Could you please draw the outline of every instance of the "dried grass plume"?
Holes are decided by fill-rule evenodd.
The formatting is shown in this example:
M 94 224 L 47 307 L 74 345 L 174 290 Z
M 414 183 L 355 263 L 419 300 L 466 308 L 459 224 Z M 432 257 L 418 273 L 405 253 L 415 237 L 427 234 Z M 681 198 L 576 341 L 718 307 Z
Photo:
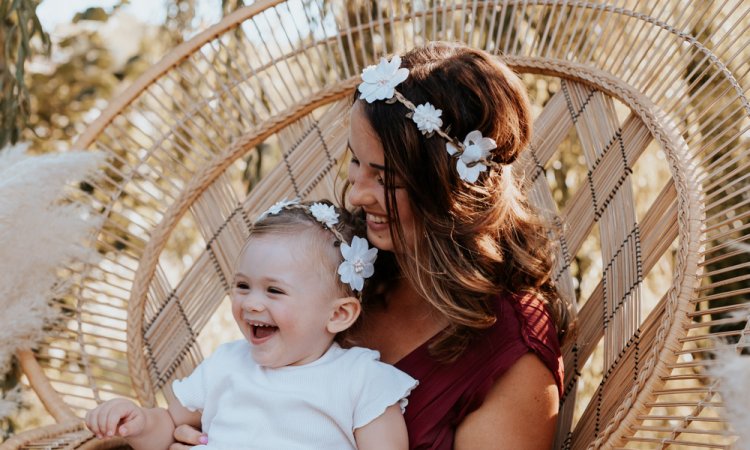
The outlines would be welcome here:
M 744 322 L 744 329 L 738 341 L 727 348 L 726 344 L 716 353 L 717 363 L 711 370 L 712 374 L 716 379 L 722 400 L 725 406 L 725 417 L 731 424 L 734 432 L 739 437 L 732 447 L 741 450 L 750 450 L 750 390 L 748 384 L 750 380 L 750 355 L 742 354 L 741 350 L 747 346 L 746 336 L 750 335 L 750 310 L 744 308 L 730 315 L 737 319 Z
M 60 270 L 76 262 L 91 260 L 96 253 L 84 245 L 98 223 L 83 204 L 67 200 L 66 195 L 76 188 L 71 183 L 83 180 L 92 175 L 103 162 L 103 155 L 92 152 L 72 152 L 34 156 L 26 153 L 26 145 L 15 145 L 0 151 L 0 241 L 3 245 L 0 260 L 0 303 L 2 310 L 0 317 L 0 378 L 5 378 L 10 368 L 11 358 L 18 349 L 33 348 L 44 336 L 44 326 L 57 318 L 57 310 L 50 304 L 50 300 L 66 293 L 70 283 L 60 275 Z M 12 410 L 10 403 L 15 403 L 15 395 L 0 400 L 0 417 L 7 416 Z

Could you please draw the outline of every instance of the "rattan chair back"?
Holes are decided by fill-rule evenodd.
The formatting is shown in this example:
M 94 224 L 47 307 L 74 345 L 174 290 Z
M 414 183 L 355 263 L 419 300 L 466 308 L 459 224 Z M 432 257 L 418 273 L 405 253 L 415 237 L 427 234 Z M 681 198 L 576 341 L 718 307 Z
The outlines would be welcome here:
M 455 40 L 492 52 L 541 89 L 530 90 L 537 105 L 532 146 L 513 168 L 524 179 L 531 199 L 553 221 L 560 248 L 555 278 L 578 324 L 564 344 L 565 388 L 555 448 L 694 446 L 724 448 L 734 440 L 722 418 L 716 383 L 708 371 L 715 336 L 743 337 L 745 322 L 730 312 L 746 307 L 735 298 L 748 293 L 746 265 L 735 260 L 747 250 L 748 142 L 748 2 L 611 2 L 560 0 L 373 2 L 271 0 L 244 8 L 177 48 L 112 103 L 78 141 L 78 147 L 103 151 L 110 156 L 104 177 L 90 183 L 85 198 L 104 218 L 94 243 L 102 260 L 77 272 L 77 289 L 68 316 L 39 351 L 20 355 L 30 381 L 60 425 L 17 436 L 5 445 L 23 446 L 36 439 L 66 439 L 78 432 L 84 449 L 115 445 L 88 438 L 77 420 L 85 410 L 113 396 L 129 396 L 150 407 L 170 397 L 170 381 L 188 375 L 203 357 L 197 338 L 228 293 L 232 264 L 255 216 L 282 198 L 314 199 L 335 196 L 342 183 L 349 109 L 360 71 L 384 55 L 401 52 L 431 40 Z M 649 279 L 660 274 L 670 282 L 649 288 Z M 580 283 L 593 272 L 595 283 Z

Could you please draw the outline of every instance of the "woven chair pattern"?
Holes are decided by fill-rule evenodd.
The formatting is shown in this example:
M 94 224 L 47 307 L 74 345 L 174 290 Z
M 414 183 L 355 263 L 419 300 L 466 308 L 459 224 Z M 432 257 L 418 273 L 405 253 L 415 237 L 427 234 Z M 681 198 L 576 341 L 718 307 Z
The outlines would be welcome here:
M 268 1 L 243 8 L 177 48 L 121 95 L 81 137 L 76 147 L 104 151 L 110 157 L 104 176 L 91 181 L 82 198 L 100 212 L 103 222 L 93 243 L 102 255 L 100 262 L 77 270 L 75 300 L 64 306 L 69 314 L 39 351 L 18 355 L 33 387 L 59 424 L 15 436 L 0 448 L 112 448 L 123 443 L 94 440 L 76 418 L 101 401 L 124 394 L 150 407 L 170 397 L 170 381 L 186 376 L 203 358 L 196 339 L 229 290 L 230 268 L 255 216 L 284 197 L 310 199 L 335 196 L 343 175 L 349 105 L 362 68 L 386 54 L 400 52 L 430 40 L 457 40 L 498 55 L 517 72 L 543 76 L 560 86 L 536 116 L 531 147 L 515 165 L 514 172 L 524 178 L 531 200 L 548 215 L 561 246 L 554 275 L 561 293 L 573 300 L 570 306 L 578 326 L 564 344 L 566 380 L 555 448 L 728 448 L 735 439 L 722 418 L 717 384 L 708 372 L 715 337 L 734 338 L 731 345 L 743 347 L 742 319 L 731 313 L 747 306 L 725 301 L 748 292 L 745 266 L 729 259 L 747 250 L 748 206 L 748 101 L 748 1 L 712 2 L 607 2 L 564 0 L 522 0 L 413 2 Z M 563 203 L 551 194 L 550 175 L 571 139 L 581 143 L 583 179 Z M 636 205 L 635 174 L 652 170 L 643 156 L 657 149 L 670 173 L 649 205 Z M 578 254 L 593 240 L 600 246 L 601 277 L 584 298 L 572 272 Z M 656 265 L 668 263 L 673 278 L 656 299 L 645 299 L 644 282 Z M 578 389 L 586 364 L 599 364 L 603 373 L 592 398 L 579 398 Z M 169 268 L 176 253 L 186 267 L 181 273 Z M 721 269 L 703 270 L 708 265 L 725 261 Z M 267 149 L 282 149 L 277 157 Z

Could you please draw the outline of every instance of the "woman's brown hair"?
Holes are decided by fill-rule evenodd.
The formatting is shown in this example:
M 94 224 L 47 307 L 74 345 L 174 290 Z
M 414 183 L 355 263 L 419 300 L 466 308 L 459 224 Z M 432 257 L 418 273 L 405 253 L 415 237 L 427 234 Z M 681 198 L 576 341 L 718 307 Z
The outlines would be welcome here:
M 420 294 L 450 322 L 448 328 L 431 346 L 431 352 L 441 360 L 449 361 L 460 355 L 478 333 L 495 322 L 494 298 L 503 292 L 511 294 L 530 293 L 544 300 L 560 331 L 565 329 L 564 309 L 551 279 L 553 249 L 544 220 L 529 205 L 509 167 L 530 142 L 532 122 L 526 90 L 520 79 L 503 63 L 486 53 L 457 44 L 435 42 L 402 55 L 402 67 L 409 68 L 409 77 L 396 89 L 414 104 L 430 103 L 442 111 L 443 130 L 462 141 L 469 132 L 478 130 L 498 143 L 489 158 L 503 167 L 482 172 L 477 183 L 466 183 L 458 177 L 455 160 L 447 153 L 445 140 L 437 135 L 425 137 L 407 117 L 408 109 L 400 103 L 362 102 L 364 112 L 384 148 L 386 203 L 392 235 L 399 251 L 391 255 L 381 251 L 374 276 L 365 289 L 364 302 L 382 300 L 387 287 L 400 277 L 408 278 Z M 414 242 L 407 246 L 396 208 L 395 178 L 406 191 L 415 217 Z

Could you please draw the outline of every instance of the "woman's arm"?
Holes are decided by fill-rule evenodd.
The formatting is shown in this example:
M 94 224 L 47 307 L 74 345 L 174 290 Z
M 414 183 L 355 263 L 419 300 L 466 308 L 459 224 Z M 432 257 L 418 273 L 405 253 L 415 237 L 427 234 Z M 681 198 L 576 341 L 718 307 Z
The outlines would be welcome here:
M 394 404 L 387 408 L 385 412 L 375 419 L 366 425 L 353 431 L 358 450 L 404 450 L 408 449 L 408 437 L 405 423 L 399 404 Z
M 534 354 L 530 353 L 520 358 L 494 385 L 488 393 L 481 407 L 467 416 L 457 428 L 454 445 L 455 450 L 486 449 L 549 450 L 553 442 L 559 405 L 558 390 L 551 372 Z

